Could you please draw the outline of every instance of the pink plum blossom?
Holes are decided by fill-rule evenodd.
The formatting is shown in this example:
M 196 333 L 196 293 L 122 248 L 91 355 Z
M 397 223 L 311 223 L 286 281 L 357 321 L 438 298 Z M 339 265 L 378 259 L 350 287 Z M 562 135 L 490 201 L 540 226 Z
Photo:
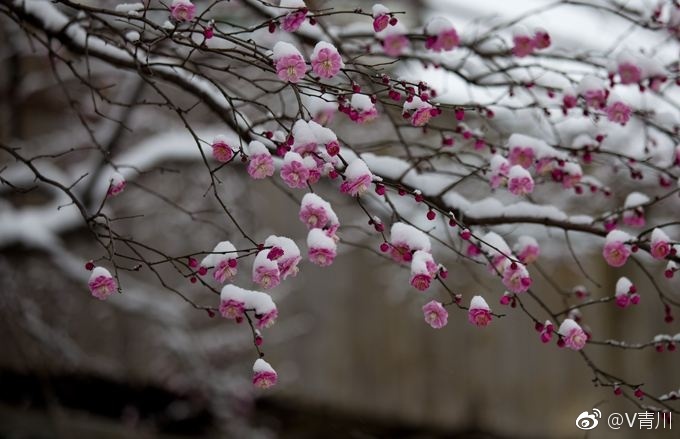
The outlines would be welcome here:
M 107 269 L 103 267 L 95 267 L 92 271 L 88 283 L 88 287 L 92 296 L 93 296 L 101 300 L 105 300 L 117 290 L 117 282 Z
M 650 246 L 650 252 L 653 258 L 661 260 L 665 259 L 669 254 L 671 250 L 670 238 L 664 232 L 664 231 L 658 228 L 655 228 L 652 233 L 651 237 Z
M 421 250 L 419 250 L 414 252 L 411 263 L 411 273 L 410 282 L 413 287 L 421 291 L 428 289 L 432 280 L 436 275 L 438 268 L 431 254 Z
M 621 84 L 632 84 L 639 83 L 642 78 L 642 72 L 640 68 L 633 63 L 629 62 L 623 62 L 618 65 L 617 70 L 620 78 Z
M 378 112 L 375 105 L 368 96 L 356 93 L 352 96 L 349 116 L 352 121 L 361 124 L 372 121 L 377 118 Z
M 551 341 L 553 334 L 554 327 L 552 323 L 549 319 L 542 326 L 542 327 L 540 331 L 540 338 L 542 343 L 548 343 Z
M 193 20 L 195 13 L 195 5 L 189 0 L 173 0 L 173 1 L 170 7 L 170 12 L 171 16 L 175 21 L 180 22 L 187 22 Z
M 337 245 L 334 239 L 323 230 L 318 228 L 314 228 L 309 231 L 307 239 L 308 251 L 309 260 L 313 263 L 322 267 L 328 266 L 332 264 L 337 254 Z
M 631 108 L 627 105 L 621 101 L 617 101 L 612 103 L 607 106 L 606 111 L 607 117 L 609 121 L 625 126 L 630 119 L 632 112 Z
M 269 388 L 277 384 L 278 376 L 275 370 L 271 366 L 271 365 L 261 358 L 260 358 L 255 361 L 253 368 L 253 377 L 252 381 L 254 386 L 258 388 L 265 389 Z
M 408 37 L 400 31 L 393 31 L 383 36 L 382 41 L 383 50 L 387 56 L 394 57 L 398 57 L 409 47 L 410 43 Z
M 223 163 L 229 162 L 234 156 L 234 151 L 227 141 L 227 139 L 223 136 L 216 136 L 211 144 L 212 150 L 212 155 L 218 162 Z
M 307 70 L 307 64 L 297 48 L 291 44 L 279 40 L 273 48 L 273 59 L 278 76 L 281 80 L 293 83 L 299 82 L 304 76 Z
M 640 228 L 645 226 L 646 222 L 643 209 L 641 208 L 632 209 L 626 210 L 622 213 L 622 220 L 625 225 L 636 228 Z
M 508 172 L 508 188 L 511 193 L 515 195 L 525 195 L 531 193 L 534 188 L 534 182 L 529 172 L 524 167 L 517 165 L 513 165 Z
M 232 258 L 226 258 L 219 261 L 215 268 L 213 272 L 213 276 L 216 281 L 223 283 L 231 279 L 236 275 L 237 271 L 237 260 Z
M 298 30 L 307 17 L 308 9 L 307 9 L 304 1 L 300 0 L 282 0 L 280 4 L 281 7 L 292 8 L 299 8 L 296 10 L 292 10 L 283 18 L 281 26 L 284 31 L 289 32 L 294 32 Z
M 300 220 L 309 228 L 307 229 L 319 228 L 323 229 L 328 223 L 337 225 L 338 221 L 337 217 L 330 204 L 314 193 L 308 193 L 303 197 L 299 214 Z
M 437 301 L 433 300 L 425 304 L 422 308 L 423 312 L 425 321 L 434 329 L 440 329 L 447 325 L 448 321 L 448 313 L 441 303 Z
M 527 291 L 532 284 L 532 280 L 527 270 L 523 265 L 515 263 L 510 263 L 505 266 L 502 279 L 503 283 L 508 290 L 514 293 L 519 293 Z
M 479 296 L 475 296 L 471 299 L 470 306 L 468 312 L 468 321 L 473 324 L 479 327 L 485 327 L 490 323 L 492 319 L 492 315 L 489 307 L 487 303 L 483 298 L 484 297 L 477 295 Z
M 228 299 L 220 302 L 219 309 L 220 314 L 225 318 L 239 322 L 243 320 L 245 313 L 245 302 L 233 299 Z
M 252 280 L 263 288 L 268 289 L 276 287 L 280 282 L 280 271 L 277 262 L 267 258 L 268 252 L 267 250 L 263 250 L 258 252 L 253 263 Z
M 307 182 L 310 175 L 309 168 L 305 165 L 304 160 L 298 153 L 288 151 L 284 157 L 283 164 L 280 173 L 281 177 L 290 188 L 303 188 L 307 187 Z
M 404 115 L 410 115 L 410 121 L 413 126 L 422 126 L 428 123 L 431 118 L 436 116 L 439 114 L 439 110 L 427 102 L 422 101 L 418 96 L 413 96 L 412 98 L 404 103 L 403 108 Z
M 572 319 L 565 319 L 560 326 L 558 333 L 561 335 L 566 347 L 573 350 L 582 350 L 588 339 L 587 335 L 578 324 Z
M 122 193 L 126 186 L 126 181 L 124 177 L 119 173 L 115 172 L 111 177 L 109 187 L 107 191 L 107 196 L 114 197 Z
M 390 10 L 382 4 L 375 4 L 372 8 L 373 26 L 374 32 L 378 33 L 386 29 L 389 23 L 390 19 Z
M 624 265 L 631 253 L 631 252 L 626 243 L 632 238 L 626 233 L 616 229 L 609 232 L 605 240 L 605 244 L 603 250 L 603 257 L 610 266 L 615 267 L 620 267 Z
M 271 154 L 265 145 L 258 141 L 253 141 L 248 145 L 249 161 L 247 169 L 248 174 L 254 179 L 263 179 L 272 176 L 275 170 L 274 163 Z
M 373 179 L 373 175 L 364 161 L 356 157 L 347 167 L 344 173 L 346 178 L 344 182 L 342 183 L 340 188 L 341 192 L 346 193 L 352 196 L 360 196 L 367 191 Z
M 495 189 L 505 185 L 507 181 L 507 177 L 511 166 L 507 159 L 505 159 L 502 155 L 497 154 L 491 157 L 489 168 L 490 167 L 491 172 L 490 179 L 490 183 L 491 187 Z
M 430 253 L 431 247 L 431 242 L 426 234 L 412 226 L 401 222 L 397 222 L 392 225 L 390 232 L 391 240 L 390 254 L 394 261 L 402 263 L 407 263 L 413 260 L 412 252 L 420 250 Z
M 319 42 L 316 45 L 312 54 L 311 59 L 312 69 L 315 74 L 322 78 L 333 78 L 344 66 L 342 59 L 336 48 L 331 44 L 324 42 Z
M 551 44 L 551 38 L 548 32 L 541 29 L 539 29 L 534 32 L 533 40 L 535 48 L 539 50 L 548 48 Z
M 525 264 L 529 264 L 535 262 L 538 258 L 540 254 L 540 248 L 537 241 L 533 237 L 524 235 L 519 238 L 516 244 L 513 249 L 515 253 L 521 262 Z
M 261 314 L 256 314 L 257 321 L 255 326 L 259 329 L 264 329 L 273 326 L 278 316 L 278 309 L 273 309 L 268 312 Z
M 447 51 L 452 50 L 458 46 L 460 42 L 460 40 L 455 28 L 448 19 L 441 17 L 436 17 L 429 22 L 426 27 L 426 33 L 428 36 L 425 47 L 436 52 Z
M 519 165 L 526 169 L 530 168 L 533 164 L 535 159 L 535 154 L 534 149 L 530 147 L 515 146 L 510 149 L 507 158 L 511 165 Z
M 275 259 L 279 270 L 281 279 L 285 279 L 291 276 L 296 276 L 299 270 L 298 264 L 301 260 L 300 250 L 293 240 L 287 237 L 271 235 L 266 239 L 264 243 L 266 247 L 280 247 L 283 251 L 283 255 Z
M 533 37 L 526 35 L 518 34 L 513 37 L 513 45 L 512 52 L 514 56 L 519 57 L 524 57 L 529 55 L 533 53 L 536 48 L 536 42 Z
M 616 305 L 622 308 L 625 308 L 629 306 L 631 302 L 631 294 L 635 292 L 635 287 L 629 279 L 625 277 L 621 277 L 616 283 L 615 292 L 615 301 Z

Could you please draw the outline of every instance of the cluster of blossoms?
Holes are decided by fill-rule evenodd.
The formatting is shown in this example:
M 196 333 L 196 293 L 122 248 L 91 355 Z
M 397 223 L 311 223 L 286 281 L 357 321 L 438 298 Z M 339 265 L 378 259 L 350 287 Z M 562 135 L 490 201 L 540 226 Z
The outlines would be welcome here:
M 307 72 L 309 68 L 304 58 L 298 49 L 293 45 L 283 41 L 279 41 L 274 46 L 272 56 L 274 62 L 277 75 L 281 80 L 292 83 L 296 83 L 300 82 Z M 312 52 L 311 61 L 312 72 L 321 78 L 328 79 L 335 77 L 340 71 L 344 67 L 344 63 L 337 49 L 332 44 L 325 42 L 318 42 Z
M 337 135 L 324 125 L 333 113 L 333 109 L 309 121 L 299 119 L 292 125 L 289 137 L 283 131 L 267 132 L 267 140 L 250 142 L 246 147 L 238 147 L 225 136 L 216 136 L 211 145 L 213 158 L 220 163 L 230 163 L 238 153 L 247 163 L 247 172 L 254 180 L 274 176 L 276 166 L 269 147 L 275 146 L 281 179 L 292 189 L 309 189 L 324 176 L 334 179 L 341 175 L 340 193 L 359 198 L 375 183 L 377 195 L 385 195 L 385 186 L 360 156 L 342 157 Z M 506 188 L 513 196 L 531 195 L 537 183 L 551 180 L 568 189 L 596 183 L 585 179 L 581 167 L 574 157 L 537 139 L 514 134 L 500 150 L 493 147 L 488 161 L 489 183 L 492 189 Z M 628 85 L 648 86 L 656 91 L 667 78 L 658 68 L 636 56 L 621 56 L 610 70 L 609 84 L 600 77 L 585 75 L 573 92 L 564 93 L 563 112 L 581 105 L 585 113 L 624 126 L 633 115 L 633 109 L 617 96 L 613 86 Z M 512 249 L 496 232 L 488 232 L 480 239 L 465 228 L 459 236 L 467 242 L 466 255 L 478 262 L 486 260 L 489 271 L 499 277 L 506 290 L 500 299 L 500 304 L 516 306 L 520 294 L 528 291 L 533 282 L 527 267 L 539 258 L 541 250 L 535 238 L 520 235 Z M 636 191 L 628 196 L 622 209 L 604 222 L 607 233 L 602 254 L 611 267 L 622 267 L 639 245 L 647 246 L 653 259 L 666 260 L 678 251 L 669 238 L 659 227 L 653 230 L 649 240 L 634 238 L 615 227 L 619 216 L 625 226 L 641 228 L 645 225 L 644 206 L 650 199 Z M 278 78 L 290 84 L 299 84 L 309 72 L 309 82 L 323 85 L 321 92 L 325 95 L 345 67 L 340 51 L 332 44 L 322 41 L 315 45 L 308 62 L 298 47 L 280 40 L 273 46 L 271 58 Z M 434 280 L 446 278 L 447 271 L 435 261 L 428 235 L 415 227 L 402 222 L 394 222 L 390 230 L 389 242 L 383 242 L 380 249 L 401 265 L 410 265 L 409 285 L 420 291 L 428 290 Z M 339 220 L 330 203 L 311 191 L 302 198 L 298 217 L 307 228 L 307 259 L 322 268 L 333 264 L 337 255 Z M 298 273 L 302 254 L 295 241 L 286 237 L 270 235 L 254 255 L 250 280 L 264 290 L 275 288 L 285 279 Z M 255 317 L 256 346 L 261 342 L 259 330 L 273 326 L 278 316 L 276 305 L 268 293 L 241 288 L 230 283 L 221 288 L 219 312 L 224 318 L 240 323 Z M 404 96 L 396 89 L 401 85 L 406 93 L 401 114 L 413 127 L 425 127 L 447 107 L 434 103 L 435 92 L 424 84 L 407 86 L 404 80 L 394 81 L 383 75 L 389 98 L 400 102 Z M 480 328 L 489 325 L 494 315 L 485 299 L 479 295 L 473 296 L 467 309 L 461 305 L 460 295 L 455 295 L 451 304 L 431 300 L 422 307 L 425 322 L 435 329 L 446 327 L 448 320 L 447 306 L 453 304 L 467 311 L 468 322 Z M 411 44 L 406 30 L 386 6 L 378 4 L 372 8 L 373 28 L 385 54 L 394 58 L 404 54 Z M 233 282 L 238 272 L 238 250 L 230 241 L 222 241 L 200 263 L 189 261 L 202 277 L 211 270 L 213 279 L 220 284 Z M 583 349 L 590 336 L 581 326 L 578 310 L 573 310 L 556 331 L 552 321 L 535 324 L 542 343 L 549 343 L 557 333 L 559 345 L 575 350 Z M 369 123 L 378 117 L 377 96 L 363 93 L 359 84 L 352 82 L 352 94 L 331 95 L 337 102 L 337 109 L 356 124 Z M 460 46 L 461 40 L 453 24 L 445 18 L 434 18 L 424 28 L 425 48 L 434 52 L 449 52 Z M 513 37 L 512 55 L 521 58 L 551 46 L 551 36 L 541 29 L 532 32 L 518 32 Z M 280 19 L 281 30 L 294 33 L 308 20 L 315 24 L 303 0 L 281 0 L 280 7 L 287 9 Z M 103 267 L 93 268 L 88 285 L 93 297 L 104 300 L 117 289 L 116 279 Z M 630 279 L 621 276 L 616 285 L 615 304 L 622 308 L 637 304 L 641 298 Z M 253 364 L 253 384 L 261 389 L 276 385 L 278 376 L 269 363 L 260 358 Z M 195 20 L 195 6 L 188 0 L 174 0 L 169 10 L 174 25 Z M 461 123 L 457 132 L 465 139 L 471 139 L 479 153 L 487 146 L 480 130 L 469 128 Z M 108 196 L 118 195 L 125 187 L 125 179 L 116 172 L 111 179 Z M 384 224 L 375 216 L 370 222 L 380 234 L 384 232 Z M 679 267 L 669 259 L 665 273 L 670 278 Z M 588 296 L 587 291 L 578 286 L 574 293 L 580 300 Z M 454 111 L 458 123 L 465 118 L 464 109 Z M 435 207 L 429 205 L 427 218 L 436 219 Z M 680 164 L 680 144 L 675 151 L 674 164 Z M 212 37 L 212 21 L 204 33 L 206 39 Z M 413 191 L 416 201 L 422 202 L 421 191 Z M 444 145 L 452 146 L 453 139 L 444 139 Z M 451 226 L 458 222 L 451 213 Z M 494 113 L 489 109 L 486 114 L 490 119 Z M 297 91 L 305 87 L 288 86 Z
M 532 193 L 535 186 L 534 178 L 532 172 L 537 176 L 548 177 L 566 189 L 575 188 L 578 192 L 583 176 L 583 172 L 579 164 L 568 160 L 567 156 L 541 141 L 528 136 L 516 134 L 508 138 L 507 155 L 493 154 L 489 160 L 489 184 L 494 189 L 505 187 L 513 194 L 520 196 Z
M 532 54 L 537 50 L 547 49 L 551 44 L 551 39 L 549 34 L 545 30 L 539 29 L 532 34 L 529 34 L 523 30 L 517 30 L 513 36 L 513 45 L 512 52 L 515 57 L 525 57 Z

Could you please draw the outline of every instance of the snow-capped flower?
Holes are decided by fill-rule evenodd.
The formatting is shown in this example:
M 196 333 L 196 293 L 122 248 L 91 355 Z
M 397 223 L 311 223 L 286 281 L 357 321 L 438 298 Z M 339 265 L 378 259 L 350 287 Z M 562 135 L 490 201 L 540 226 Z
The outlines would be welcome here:
M 329 156 L 334 157 L 340 152 L 340 145 L 336 134 L 330 129 L 321 125 L 314 121 L 308 121 L 308 127 L 312 132 L 318 145 L 323 145 Z M 330 159 L 327 163 L 332 164 L 334 160 Z
M 608 96 L 606 85 L 601 79 L 593 76 L 586 75 L 580 82 L 578 87 L 578 91 L 581 96 L 583 96 L 587 106 L 596 109 L 605 109 Z
M 513 293 L 519 293 L 527 291 L 532 284 L 532 280 L 525 266 L 517 263 L 506 264 L 503 274 L 502 281 L 506 288 Z
M 95 267 L 92 271 L 88 283 L 88 287 L 92 295 L 100 300 L 104 300 L 117 290 L 117 282 L 107 269 L 103 267 Z
M 512 52 L 514 56 L 521 58 L 529 55 L 533 53 L 536 48 L 536 42 L 533 37 L 525 34 L 518 33 L 513 36 L 513 45 Z
M 118 172 L 114 172 L 110 178 L 110 183 L 107 192 L 107 196 L 116 196 L 120 194 L 125 189 L 126 185 L 126 181 L 124 177 Z
M 438 267 L 430 253 L 422 250 L 418 250 L 413 253 L 411 264 L 411 273 L 410 282 L 413 287 L 421 291 L 428 289 L 432 280 L 437 275 Z
M 535 158 L 535 154 L 534 149 L 530 147 L 515 146 L 511 147 L 507 158 L 511 165 L 519 165 L 526 169 L 530 168 L 534 162 Z
M 603 250 L 603 257 L 610 266 L 615 267 L 620 267 L 624 265 L 631 253 L 631 252 L 626 243 L 631 240 L 631 236 L 622 231 L 614 229 L 608 233 L 605 239 L 605 244 Z
M 173 0 L 173 1 L 170 7 L 170 12 L 171 16 L 175 21 L 180 22 L 187 22 L 193 20 L 195 13 L 195 5 L 189 0 Z
M 342 59 L 335 46 L 329 43 L 321 41 L 317 43 L 312 54 L 311 59 L 312 68 L 313 72 L 322 78 L 333 78 L 344 66 Z
M 407 114 L 410 118 L 411 124 L 418 127 L 427 124 L 431 118 L 437 116 L 440 111 L 428 102 L 423 101 L 417 96 L 413 96 L 410 101 L 408 100 L 403 103 L 403 112 L 406 118 Z
M 452 23 L 447 19 L 443 17 L 434 17 L 426 26 L 425 31 L 428 36 L 425 45 L 425 47 L 436 52 L 447 51 L 453 50 L 455 48 L 459 45 L 460 41 L 459 37 Z
M 433 300 L 425 304 L 422 308 L 423 312 L 425 321 L 434 329 L 440 329 L 447 325 L 448 321 L 448 313 L 441 303 L 437 301 Z
M 617 101 L 610 104 L 606 107 L 606 112 L 608 120 L 612 122 L 617 123 L 623 126 L 627 124 L 630 119 L 632 111 L 630 107 L 621 101 Z
M 281 279 L 285 279 L 290 276 L 296 276 L 299 270 L 298 265 L 301 259 L 300 251 L 298 247 L 292 239 L 282 236 L 270 235 L 265 241 L 265 247 L 277 247 L 283 250 L 283 255 L 277 258 L 276 261 L 280 273 Z
M 289 32 L 296 32 L 305 20 L 308 12 L 305 2 L 302 0 L 281 0 L 280 6 L 288 8 L 299 8 L 296 10 L 291 10 L 283 19 L 281 26 L 284 31 Z
M 642 72 L 640 68 L 635 63 L 625 61 L 618 64 L 617 70 L 619 75 L 621 84 L 632 84 L 639 83 L 642 78 Z
M 652 233 L 651 237 L 650 248 L 650 252 L 653 258 L 662 260 L 667 257 L 671 250 L 670 238 L 666 234 L 664 231 L 658 228 L 655 228 Z
M 492 318 L 490 308 L 487 303 L 482 296 L 477 295 L 472 298 L 470 304 L 468 312 L 468 318 L 469 322 L 479 327 L 485 327 L 491 322 Z
M 359 158 L 356 158 L 348 165 L 344 172 L 346 178 L 344 182 L 342 183 L 340 188 L 341 192 L 346 193 L 352 196 L 360 196 L 367 191 L 373 178 L 373 175 L 364 161 Z
M 324 267 L 328 266 L 332 264 L 337 254 L 337 245 L 334 239 L 323 230 L 318 228 L 314 228 L 309 231 L 307 238 L 308 256 L 310 261 L 315 264 Z
M 533 237 L 524 235 L 525 236 L 520 236 L 517 242 L 513 248 L 514 252 L 522 263 L 527 264 L 535 262 L 538 258 L 540 254 L 540 248 L 538 243 Z
M 534 181 L 529 172 L 524 167 L 517 165 L 513 165 L 508 172 L 508 188 L 511 193 L 515 195 L 525 195 L 531 193 L 534 188 Z
M 361 124 L 371 121 L 378 117 L 378 112 L 376 106 L 371 100 L 369 96 L 356 93 L 352 97 L 350 103 L 349 116 L 352 121 Z
M 308 193 L 302 198 L 299 214 L 299 218 L 309 229 L 318 228 L 323 229 L 328 223 L 332 224 L 338 224 L 338 219 L 330 204 L 314 193 Z
M 258 141 L 251 141 L 248 146 L 249 160 L 247 170 L 248 174 L 254 179 L 261 179 L 272 176 L 275 170 L 274 163 L 270 152 L 264 144 Z
M 212 155 L 218 162 L 223 163 L 229 162 L 234 156 L 234 151 L 224 136 L 219 135 L 214 138 L 211 145 L 212 149 Z
M 255 361 L 253 368 L 253 385 L 258 388 L 265 389 L 273 386 L 277 384 L 278 377 L 276 372 L 271 365 L 261 358 L 260 358 Z
M 582 329 L 573 319 L 565 319 L 560 326 L 558 333 L 562 336 L 565 346 L 573 350 L 581 350 L 586 344 L 588 337 L 586 333 Z
M 230 241 L 224 241 L 217 244 L 209 256 L 209 264 L 214 267 L 213 276 L 216 281 L 223 283 L 233 278 L 237 272 L 237 254 L 236 249 Z
M 307 66 L 303 57 L 296 47 L 289 43 L 280 41 L 275 44 L 273 51 L 273 58 L 278 76 L 281 80 L 293 83 L 299 82 L 304 76 L 307 70 Z
M 263 250 L 258 252 L 253 263 L 252 280 L 263 288 L 268 289 L 276 287 L 280 282 L 280 271 L 277 262 L 270 260 L 267 256 L 269 252 L 267 250 Z
M 373 26 L 374 32 L 378 33 L 386 29 L 389 23 L 390 19 L 390 10 L 382 4 L 375 4 L 372 8 Z
M 490 179 L 490 183 L 491 187 L 495 189 L 505 185 L 507 181 L 507 177 L 511 166 L 506 158 L 498 154 L 496 154 L 490 158 L 489 166 L 491 171 Z
M 579 164 L 572 162 L 566 162 L 560 170 L 561 172 L 561 177 L 562 187 L 566 189 L 572 188 L 576 186 L 581 180 L 583 176 L 583 171 Z M 554 169 L 553 172 L 557 171 L 557 169 Z
M 281 177 L 290 188 L 305 188 L 310 174 L 308 167 L 306 166 L 303 158 L 297 153 L 289 151 L 284 157 L 283 164 L 280 173 Z
M 405 263 L 412 261 L 412 252 L 419 250 L 430 252 L 431 248 L 431 242 L 426 234 L 412 226 L 401 222 L 397 222 L 392 225 L 390 233 L 391 239 L 391 243 L 390 256 L 397 262 Z
M 620 277 L 617 282 L 615 289 L 615 299 L 616 305 L 622 308 L 626 308 L 631 302 L 631 294 L 635 292 L 635 287 L 629 279 L 625 277 Z

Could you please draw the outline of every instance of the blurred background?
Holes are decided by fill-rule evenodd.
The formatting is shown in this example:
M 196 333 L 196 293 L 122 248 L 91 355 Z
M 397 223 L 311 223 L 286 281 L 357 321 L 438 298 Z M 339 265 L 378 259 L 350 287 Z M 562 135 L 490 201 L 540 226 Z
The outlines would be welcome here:
M 325 270 L 304 262 L 299 274 L 272 292 L 281 314 L 278 323 L 265 333 L 266 359 L 278 369 L 280 385 L 257 393 L 249 382 L 255 354 L 248 329 L 195 309 L 160 286 L 152 274 L 144 271 L 123 274 L 124 293 L 101 303 L 87 292 L 84 262 L 102 255 L 86 228 L 57 209 L 65 201 L 41 186 L 24 193 L 2 184 L 0 192 L 0 438 L 206 438 L 210 437 L 285 438 L 546 438 L 679 438 L 680 418 L 672 431 L 598 428 L 591 436 L 575 428 L 575 418 L 596 406 L 605 413 L 638 411 L 632 404 L 615 398 L 610 390 L 592 386 L 592 373 L 577 353 L 542 344 L 527 316 L 516 311 L 482 329 L 470 326 L 464 313 L 452 311 L 447 328 L 435 331 L 424 323 L 421 308 L 425 298 L 408 286 L 408 271 L 355 245 L 341 245 L 337 261 Z M 170 112 L 143 107 L 121 113 L 121 108 L 99 108 L 117 119 L 125 118 L 128 131 L 95 114 L 86 88 L 69 78 L 65 84 L 100 140 L 112 138 L 118 153 L 143 158 L 145 151 L 168 150 L 127 187 L 125 196 L 111 200 L 109 208 L 120 219 L 143 212 L 144 219 L 120 220 L 117 230 L 163 248 L 169 254 L 185 254 L 226 239 L 246 245 L 224 221 L 213 199 L 205 195 L 208 182 L 202 162 L 184 151 L 193 148 L 191 137 Z M 32 50 L 17 26 L 1 16 L 2 87 L 0 140 L 39 152 L 91 145 L 90 135 L 82 126 L 40 49 Z M 610 294 L 619 275 L 628 275 L 642 293 L 642 304 L 622 311 L 610 304 L 583 311 L 596 338 L 647 341 L 657 333 L 678 333 L 678 324 L 666 325 L 650 281 L 638 270 L 613 275 L 595 248 L 574 238 L 579 258 L 602 286 L 591 290 L 595 297 Z M 303 241 L 307 231 L 297 219 L 297 204 L 266 181 L 252 182 L 240 166 L 221 171 L 223 198 L 236 207 L 237 220 L 262 237 L 275 233 Z M 593 346 L 586 348 L 602 368 L 641 383 L 654 395 L 680 387 L 680 361 L 677 353 L 658 353 L 651 349 L 632 351 Z M 445 13 L 464 27 L 484 17 L 512 17 L 547 2 L 455 1 L 385 1 L 394 10 L 406 10 L 405 24 L 417 26 L 434 13 Z M 547 251 L 538 264 L 542 273 L 532 272 L 536 290 L 548 305 L 559 307 L 563 299 L 550 284 L 569 290 L 583 277 L 570 254 Z M 448 253 L 436 253 L 437 260 L 449 268 L 453 290 L 471 294 L 498 290 L 497 283 L 474 265 L 462 264 Z M 321 195 L 332 199 L 342 224 L 342 240 L 376 249 L 379 243 L 360 230 L 366 228 L 350 199 L 336 196 L 334 187 L 321 187 Z M 133 76 L 94 63 L 93 74 L 98 83 L 116 83 L 109 92 L 121 101 L 154 95 Z M 85 169 L 92 159 L 85 151 L 52 162 L 54 173 Z M 172 282 L 200 305 L 215 306 L 218 300 L 181 278 Z M 212 115 L 200 107 L 191 113 L 191 121 L 204 132 L 220 131 Z M 224 5 L 224 14 L 232 21 L 253 19 L 234 1 Z M 309 8 L 338 7 L 339 2 L 307 1 Z M 372 2 L 342 2 L 342 8 L 370 7 Z M 348 127 L 345 120 L 336 120 L 330 127 L 340 132 Z M 679 298 L 677 278 L 665 289 Z M 13 163 L 7 155 L 0 155 L 0 169 Z M 245 264 L 238 281 L 250 283 Z M 185 98 L 178 90 L 168 89 L 180 103 Z M 371 135 L 378 139 L 384 134 L 379 124 Z M 562 233 L 544 236 L 562 242 Z

